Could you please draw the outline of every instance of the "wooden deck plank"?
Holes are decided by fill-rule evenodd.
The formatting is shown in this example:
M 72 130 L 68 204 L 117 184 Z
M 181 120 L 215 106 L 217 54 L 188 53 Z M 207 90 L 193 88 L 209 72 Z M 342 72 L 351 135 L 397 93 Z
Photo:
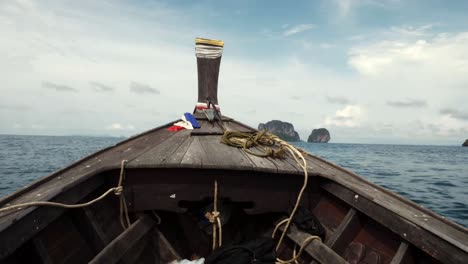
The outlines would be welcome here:
M 284 158 L 266 158 L 276 165 L 278 169 L 278 173 L 302 175 L 304 174 L 303 170 L 298 166 L 297 165 L 292 165 L 293 162 L 295 164 L 295 162 L 291 157 L 287 156 Z
M 253 128 L 241 123 L 234 120 L 232 120 L 228 122 L 224 122 L 224 124 L 227 130 L 243 132 L 256 132 L 257 130 Z
M 144 215 L 136 221 L 132 225 L 113 240 L 98 254 L 88 263 L 96 264 L 100 263 L 107 264 L 117 263 L 133 245 L 134 245 L 155 225 L 155 221 L 148 216 Z
M 246 157 L 251 163 L 254 171 L 266 171 L 275 173 L 278 172 L 278 168 L 277 168 L 276 164 L 269 159 L 264 157 L 260 157 L 247 153 L 242 149 L 238 148 L 236 148 L 241 154 L 242 155 Z M 255 149 L 253 149 L 253 151 L 258 151 Z
M 230 147 L 219 142 L 220 136 L 199 136 L 194 138 L 190 146 L 181 162 L 181 167 L 188 166 L 192 167 L 211 168 L 240 169 L 251 169 L 252 165 L 248 159 L 244 156 L 235 148 Z
M 191 141 L 189 146 L 186 152 L 181 161 L 180 166 L 183 167 L 197 168 L 201 168 L 203 164 L 203 159 L 205 151 L 204 150 L 201 145 L 200 141 L 200 137 L 193 137 L 193 140 Z
M 247 158 L 239 152 L 237 148 L 230 147 L 220 142 L 220 136 L 200 136 L 199 139 L 202 149 L 204 149 L 203 163 L 202 168 L 219 168 L 221 167 L 227 169 L 252 169 L 252 165 L 248 158 Z
M 201 128 L 192 130 L 191 133 L 192 136 L 203 135 L 223 135 L 224 131 L 219 122 L 210 122 L 207 120 L 197 120 Z
M 194 137 L 189 136 L 184 139 L 184 140 L 178 147 L 173 154 L 166 158 L 161 164 L 162 167 L 179 167 L 181 162 L 188 150 L 193 141 Z
M 150 168 L 159 167 L 169 158 L 174 155 L 179 146 L 184 142 L 186 138 L 190 136 L 191 130 L 181 130 L 183 131 L 172 132 L 173 134 L 167 139 L 161 143 L 152 148 L 148 151 L 140 155 L 136 158 L 127 164 L 127 168 Z

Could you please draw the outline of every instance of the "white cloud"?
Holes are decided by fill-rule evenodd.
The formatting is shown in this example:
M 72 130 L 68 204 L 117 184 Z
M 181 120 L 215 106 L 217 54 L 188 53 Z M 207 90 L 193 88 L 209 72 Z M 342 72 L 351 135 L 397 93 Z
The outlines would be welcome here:
M 359 125 L 363 112 L 362 107 L 361 107 L 357 105 L 348 105 L 341 109 L 336 111 L 334 116 L 329 117 L 325 117 L 324 124 L 328 126 L 347 127 L 355 127 Z
M 394 40 L 389 40 L 372 43 L 351 49 L 349 55 L 348 64 L 362 75 L 396 74 L 429 74 L 451 79 L 465 76 L 468 71 L 468 32 L 454 34 L 440 34 L 436 36 L 425 39 L 420 39 L 416 41 L 410 41 L 403 38 Z
M 292 35 L 306 31 L 310 30 L 316 27 L 314 24 L 301 24 L 292 27 L 285 31 L 283 33 L 284 36 L 288 36 Z
M 431 34 L 430 30 L 435 26 L 432 24 L 429 24 L 418 27 L 409 26 L 395 27 L 397 26 L 391 27 L 391 31 L 398 34 L 403 35 L 418 37 L 424 36 L 431 35 Z

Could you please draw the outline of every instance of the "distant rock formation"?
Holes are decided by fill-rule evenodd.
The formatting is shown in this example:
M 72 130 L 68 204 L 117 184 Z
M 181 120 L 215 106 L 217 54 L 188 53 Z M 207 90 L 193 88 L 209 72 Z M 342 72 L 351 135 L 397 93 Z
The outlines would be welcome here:
M 468 139 L 466 139 L 464 143 L 463 142 L 462 146 L 467 147 L 468 147 Z
M 320 128 L 318 129 L 314 129 L 308 138 L 307 142 L 320 143 L 328 143 L 331 138 L 328 130 L 324 128 Z
M 294 130 L 294 126 L 290 123 L 286 122 L 283 122 L 279 120 L 273 120 L 266 123 L 267 124 L 261 123 L 258 126 L 258 130 L 267 130 L 271 133 L 286 141 L 300 141 L 300 138 L 298 133 Z

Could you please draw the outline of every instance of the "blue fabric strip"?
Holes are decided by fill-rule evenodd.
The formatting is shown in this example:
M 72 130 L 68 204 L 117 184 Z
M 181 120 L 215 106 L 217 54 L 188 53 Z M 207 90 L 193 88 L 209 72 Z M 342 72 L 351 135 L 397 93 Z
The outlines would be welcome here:
M 194 129 L 195 128 L 200 128 L 200 126 L 195 118 L 192 114 L 188 113 L 184 113 L 184 115 L 187 121 L 191 123 Z

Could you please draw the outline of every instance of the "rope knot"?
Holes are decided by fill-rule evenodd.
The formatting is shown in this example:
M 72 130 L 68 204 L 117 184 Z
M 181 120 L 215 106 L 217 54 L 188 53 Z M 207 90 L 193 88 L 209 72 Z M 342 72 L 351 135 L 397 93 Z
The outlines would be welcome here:
M 119 196 L 121 195 L 123 191 L 123 187 L 121 186 L 117 186 L 119 187 L 115 187 L 114 192 L 115 195 Z
M 205 217 L 210 223 L 215 223 L 217 222 L 217 218 L 219 218 L 220 214 L 218 211 L 214 211 L 210 212 L 206 212 Z

